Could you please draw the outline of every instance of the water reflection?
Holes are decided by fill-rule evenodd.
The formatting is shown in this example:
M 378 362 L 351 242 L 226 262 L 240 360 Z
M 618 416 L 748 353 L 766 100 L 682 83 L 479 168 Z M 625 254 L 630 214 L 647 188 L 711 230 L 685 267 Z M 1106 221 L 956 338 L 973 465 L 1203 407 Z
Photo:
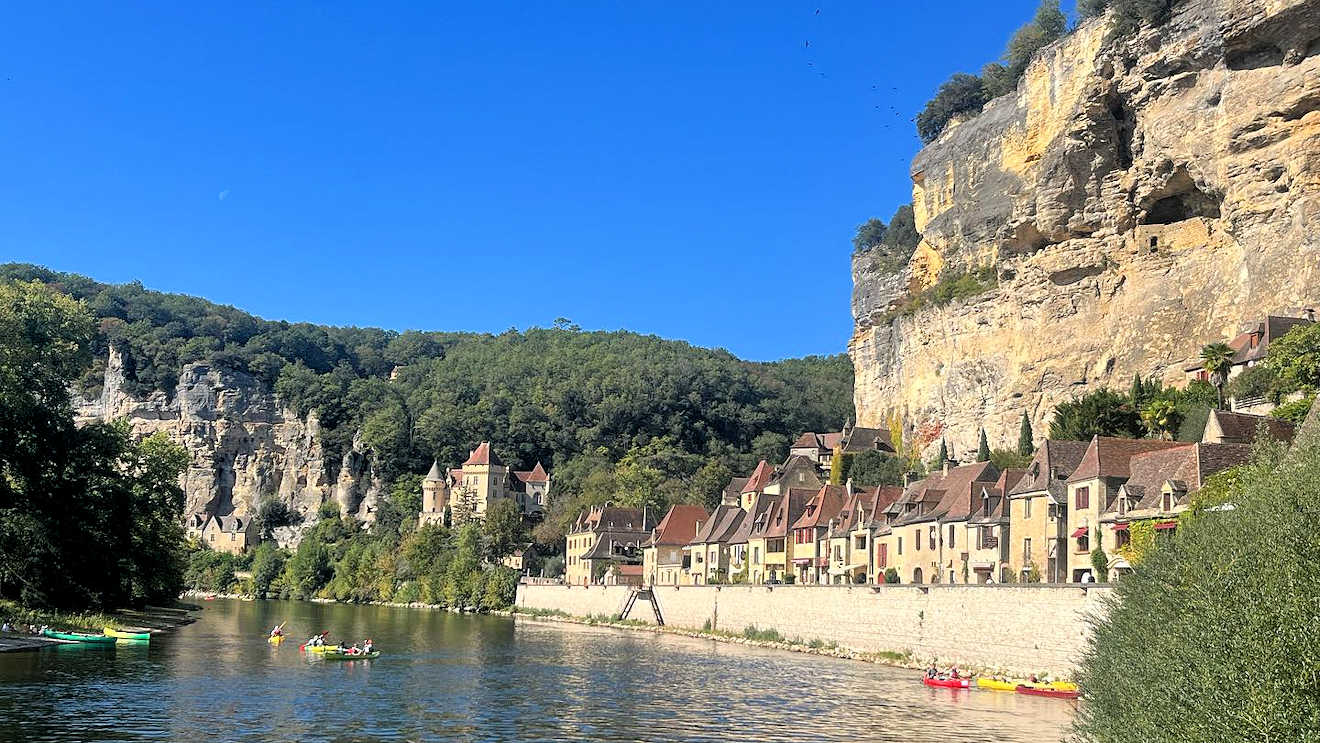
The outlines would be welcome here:
M 0 654 L 0 741 L 91 741 L 210 740 L 226 741 L 657 740 L 706 741 L 1049 741 L 1061 738 L 1073 711 L 1070 703 L 1002 693 L 926 689 L 915 673 L 870 665 L 669 636 L 402 609 L 279 602 L 208 602 L 200 622 L 146 644 L 109 648 L 75 647 L 31 653 Z M 309 658 L 297 649 L 304 637 L 323 630 L 349 641 L 372 637 L 386 654 L 373 661 L 336 662 Z M 295 635 L 277 648 L 264 641 L 265 632 L 282 620 Z

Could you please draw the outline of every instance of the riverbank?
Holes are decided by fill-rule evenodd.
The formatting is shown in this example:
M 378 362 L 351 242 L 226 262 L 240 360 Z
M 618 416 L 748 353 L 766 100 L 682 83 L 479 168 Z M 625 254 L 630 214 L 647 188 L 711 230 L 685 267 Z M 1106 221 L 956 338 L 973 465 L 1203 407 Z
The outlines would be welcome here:
M 6 600 L 0 600 L 0 620 L 8 622 L 15 627 L 46 626 L 59 630 L 101 634 L 105 627 L 156 634 L 173 630 L 196 621 L 192 613 L 202 607 L 181 603 L 168 607 L 149 606 L 139 610 L 125 609 L 111 613 L 91 612 L 66 612 L 28 607 Z M 34 650 L 54 645 L 67 644 L 67 641 L 43 637 L 22 632 L 0 633 L 0 652 L 13 652 Z

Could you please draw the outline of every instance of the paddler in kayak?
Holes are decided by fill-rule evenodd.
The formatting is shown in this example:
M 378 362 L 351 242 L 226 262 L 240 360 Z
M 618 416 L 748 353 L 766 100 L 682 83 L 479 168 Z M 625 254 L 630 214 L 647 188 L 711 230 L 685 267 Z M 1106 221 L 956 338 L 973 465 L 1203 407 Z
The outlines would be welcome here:
M 363 654 L 369 655 L 373 651 L 374 647 L 373 640 L 369 638 L 363 643 L 362 650 Z
M 283 630 L 283 623 L 274 626 L 269 635 L 271 638 L 282 637 L 284 633 Z

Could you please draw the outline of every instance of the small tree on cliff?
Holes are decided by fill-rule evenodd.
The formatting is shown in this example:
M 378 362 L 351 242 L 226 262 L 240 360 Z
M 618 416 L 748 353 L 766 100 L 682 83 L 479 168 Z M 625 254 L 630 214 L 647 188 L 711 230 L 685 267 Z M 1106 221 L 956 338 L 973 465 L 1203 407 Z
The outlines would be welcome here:
M 978 448 L 976 462 L 985 462 L 990 460 L 990 450 L 987 437 L 983 427 L 980 431 Z
M 1029 417 L 1024 411 L 1021 421 L 1017 449 L 1017 453 L 1022 456 L 1029 456 L 1033 454 L 1035 450 L 1034 439 L 1034 434 Z
M 935 140 L 955 116 L 980 112 L 987 99 L 983 84 L 977 76 L 958 72 L 941 86 L 934 97 L 926 105 L 916 118 L 917 131 L 923 142 L 929 143 Z

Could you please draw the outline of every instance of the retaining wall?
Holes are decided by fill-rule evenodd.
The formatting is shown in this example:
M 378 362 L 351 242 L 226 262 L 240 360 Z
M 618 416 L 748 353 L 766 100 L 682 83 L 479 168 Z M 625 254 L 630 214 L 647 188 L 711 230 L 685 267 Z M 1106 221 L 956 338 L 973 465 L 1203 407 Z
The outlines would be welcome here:
M 666 625 L 700 630 L 708 621 L 711 628 L 740 634 L 748 626 L 776 630 L 787 639 L 832 641 L 855 651 L 907 653 L 915 660 L 1024 673 L 1047 673 L 1071 678 L 1089 636 L 1088 618 L 1102 611 L 1102 599 L 1111 592 L 1108 586 L 1015 585 L 901 586 L 664 586 L 653 589 Z M 576 616 L 617 614 L 624 607 L 631 589 L 621 586 L 519 585 L 517 596 L 518 607 L 557 610 Z M 653 623 L 655 618 L 649 602 L 639 599 L 627 618 Z

